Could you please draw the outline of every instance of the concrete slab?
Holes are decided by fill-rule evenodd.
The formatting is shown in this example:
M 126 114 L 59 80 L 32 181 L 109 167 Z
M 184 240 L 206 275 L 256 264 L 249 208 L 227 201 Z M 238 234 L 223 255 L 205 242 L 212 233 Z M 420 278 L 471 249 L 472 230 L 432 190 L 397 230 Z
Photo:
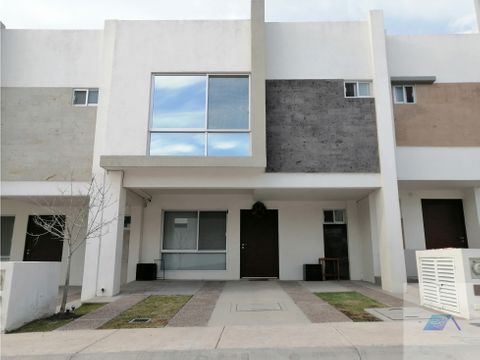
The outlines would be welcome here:
M 34 333 L 26 333 L 2 335 L 2 358 L 5 356 L 29 356 L 51 354 L 49 355 L 62 354 L 69 354 L 79 352 L 87 346 L 95 342 L 102 340 L 116 332 L 118 330 L 98 330 L 96 331 L 80 331 L 56 332 Z
M 428 320 L 433 314 L 439 314 L 419 307 L 391 307 L 389 308 L 375 308 L 365 309 L 365 311 L 378 318 L 384 321 L 426 320 Z
M 300 324 L 307 324 L 311 322 L 308 319 L 298 307 L 291 298 L 280 286 L 277 281 L 243 281 L 237 281 L 227 282 L 219 298 L 207 326 L 248 325 Z M 261 310 L 261 306 L 266 307 L 278 306 L 281 310 L 274 311 L 268 310 Z M 237 311 L 238 308 L 251 308 L 257 306 L 258 311 Z
M 219 327 L 202 328 L 190 327 L 184 328 L 145 329 L 127 329 L 117 332 L 114 337 L 107 338 L 92 345 L 85 349 L 82 353 L 98 353 L 144 351 L 152 352 L 155 351 L 180 350 L 205 349 L 214 349 L 223 329 Z
M 334 327 L 322 324 L 311 324 L 307 325 L 288 325 L 266 326 L 242 326 L 226 327 L 218 344 L 218 349 L 239 348 L 271 348 L 294 347 L 323 347 L 327 348 L 350 347 L 350 345 L 346 339 L 338 333 Z

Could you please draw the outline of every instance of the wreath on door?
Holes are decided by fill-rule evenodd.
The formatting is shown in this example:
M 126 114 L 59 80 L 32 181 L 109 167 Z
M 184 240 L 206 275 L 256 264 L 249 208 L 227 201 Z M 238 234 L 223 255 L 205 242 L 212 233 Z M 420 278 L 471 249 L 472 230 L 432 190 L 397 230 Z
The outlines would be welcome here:
M 258 201 L 252 205 L 252 215 L 258 218 L 260 218 L 264 217 L 267 211 L 267 209 L 263 202 Z

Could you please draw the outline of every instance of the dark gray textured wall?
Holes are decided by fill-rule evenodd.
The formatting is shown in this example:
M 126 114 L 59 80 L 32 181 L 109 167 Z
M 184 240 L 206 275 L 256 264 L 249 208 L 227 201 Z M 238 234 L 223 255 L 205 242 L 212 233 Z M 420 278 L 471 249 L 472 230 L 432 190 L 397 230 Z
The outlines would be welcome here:
M 76 107 L 71 105 L 72 97 L 72 88 L 2 88 L 1 95 L 1 161 L 2 181 L 18 181 L 69 180 L 72 174 L 74 180 L 89 180 L 91 175 L 96 114 L 96 107 Z
M 379 165 L 374 98 L 345 99 L 343 80 L 267 80 L 266 93 L 267 102 L 266 115 L 267 137 L 267 172 L 310 172 L 333 173 L 379 173 Z

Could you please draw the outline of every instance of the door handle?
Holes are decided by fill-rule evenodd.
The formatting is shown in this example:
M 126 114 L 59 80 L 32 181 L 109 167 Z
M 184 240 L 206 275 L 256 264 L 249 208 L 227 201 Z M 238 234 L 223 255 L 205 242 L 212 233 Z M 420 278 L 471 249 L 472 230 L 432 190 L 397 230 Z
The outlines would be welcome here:
M 245 250 L 246 248 L 246 243 L 241 243 L 241 250 Z

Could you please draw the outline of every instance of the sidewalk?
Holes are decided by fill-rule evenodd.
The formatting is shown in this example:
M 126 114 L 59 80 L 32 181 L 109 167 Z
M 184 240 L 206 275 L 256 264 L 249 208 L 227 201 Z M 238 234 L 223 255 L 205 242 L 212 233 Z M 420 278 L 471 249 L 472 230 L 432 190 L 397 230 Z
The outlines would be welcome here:
M 299 324 L 295 325 L 200 327 L 115 330 L 74 330 L 66 332 L 35 333 L 2 335 L 2 359 L 174 359 L 294 359 L 447 359 L 476 359 L 480 351 L 480 329 L 460 320 L 461 332 L 451 324 L 443 331 L 423 331 L 424 321 L 404 322 L 348 323 Z

